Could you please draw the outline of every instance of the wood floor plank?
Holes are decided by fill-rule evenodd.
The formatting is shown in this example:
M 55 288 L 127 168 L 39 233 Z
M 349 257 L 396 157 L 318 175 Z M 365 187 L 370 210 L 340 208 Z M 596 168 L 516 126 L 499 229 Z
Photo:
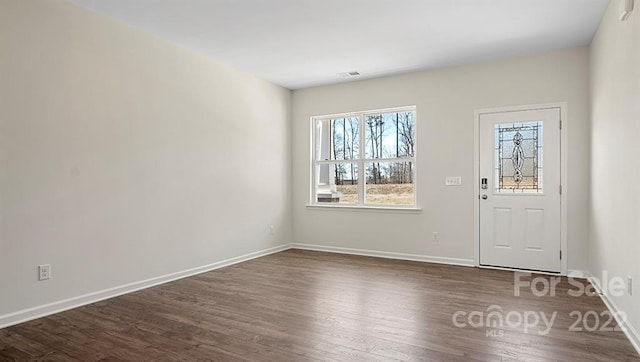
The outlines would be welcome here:
M 513 272 L 298 250 L 293 249 L 89 305 L 0 330 L 0 360 L 160 361 L 500 361 L 640 361 L 634 349 L 621 331 L 569 331 L 575 320 L 572 311 L 602 313 L 607 309 L 597 296 L 572 297 L 567 292 L 575 288 L 564 277 L 557 286 L 555 296 L 536 296 L 529 288 L 520 289 L 520 296 L 515 296 Z M 472 327 L 473 319 L 466 319 L 463 328 L 454 325 L 454 314 L 458 312 L 486 314 L 499 306 L 502 315 L 522 316 L 532 312 L 556 315 L 548 334 L 541 334 L 548 328 L 542 323 L 529 326 L 503 324 L 497 328 L 486 324 Z

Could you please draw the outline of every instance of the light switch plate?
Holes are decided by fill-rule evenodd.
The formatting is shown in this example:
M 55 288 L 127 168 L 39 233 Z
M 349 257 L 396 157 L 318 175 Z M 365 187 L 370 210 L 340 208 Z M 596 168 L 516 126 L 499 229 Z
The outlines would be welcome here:
M 458 176 L 447 176 L 445 179 L 445 185 L 448 186 L 458 186 L 462 185 L 462 178 Z

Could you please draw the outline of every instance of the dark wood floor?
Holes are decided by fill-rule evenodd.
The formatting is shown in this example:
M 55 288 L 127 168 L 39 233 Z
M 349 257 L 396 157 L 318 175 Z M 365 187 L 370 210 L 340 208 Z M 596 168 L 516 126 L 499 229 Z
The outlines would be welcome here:
M 133 360 L 299 361 L 318 360 L 363 361 L 393 360 L 410 361 L 625 361 L 640 359 L 621 331 L 568 331 L 576 319 L 568 313 L 574 311 L 603 313 L 606 309 L 598 297 L 571 297 L 566 292 L 574 288 L 564 279 L 558 286 L 555 297 L 537 297 L 524 288 L 520 297 L 514 297 L 513 276 L 511 272 L 295 250 L 290 250 L 104 301 L 0 330 L 0 360 Z M 485 328 L 455 327 L 452 318 L 457 311 L 486 313 L 492 305 L 501 306 L 503 315 L 532 311 L 558 314 L 550 333 L 545 336 L 538 335 L 538 330 L 544 330 L 544 324 L 525 333 L 524 327 Z

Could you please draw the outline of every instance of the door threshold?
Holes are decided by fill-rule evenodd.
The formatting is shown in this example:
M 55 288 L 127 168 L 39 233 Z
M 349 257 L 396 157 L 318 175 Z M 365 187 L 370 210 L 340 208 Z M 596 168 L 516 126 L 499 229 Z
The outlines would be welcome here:
M 541 270 L 531 269 L 520 268 L 508 267 L 501 266 L 487 265 L 480 264 L 479 267 L 485 269 L 503 270 L 507 271 L 520 272 L 527 272 L 539 274 L 552 275 L 558 276 L 561 275 L 561 272 L 557 272 Z

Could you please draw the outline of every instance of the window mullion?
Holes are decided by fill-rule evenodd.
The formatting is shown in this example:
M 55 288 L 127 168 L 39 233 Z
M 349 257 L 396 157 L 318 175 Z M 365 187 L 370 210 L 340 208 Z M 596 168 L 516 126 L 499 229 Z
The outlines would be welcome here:
M 311 137 L 312 141 L 311 144 L 311 152 L 312 168 L 310 173 L 311 175 L 311 204 L 317 204 L 317 181 L 316 183 L 317 175 L 317 166 L 318 168 L 316 151 L 317 139 L 316 129 L 317 125 L 317 119 L 312 118 L 311 133 Z
M 415 158 L 411 157 L 402 157 L 400 158 L 376 158 L 366 159 L 362 160 L 366 163 L 367 162 L 377 163 L 376 162 L 380 163 L 391 162 L 399 163 L 397 162 L 415 162 Z
M 358 114 L 359 137 L 358 172 L 358 205 L 364 205 L 365 203 L 366 172 L 364 167 L 365 149 L 365 139 L 364 134 L 365 130 L 364 123 L 364 118 L 363 114 Z

